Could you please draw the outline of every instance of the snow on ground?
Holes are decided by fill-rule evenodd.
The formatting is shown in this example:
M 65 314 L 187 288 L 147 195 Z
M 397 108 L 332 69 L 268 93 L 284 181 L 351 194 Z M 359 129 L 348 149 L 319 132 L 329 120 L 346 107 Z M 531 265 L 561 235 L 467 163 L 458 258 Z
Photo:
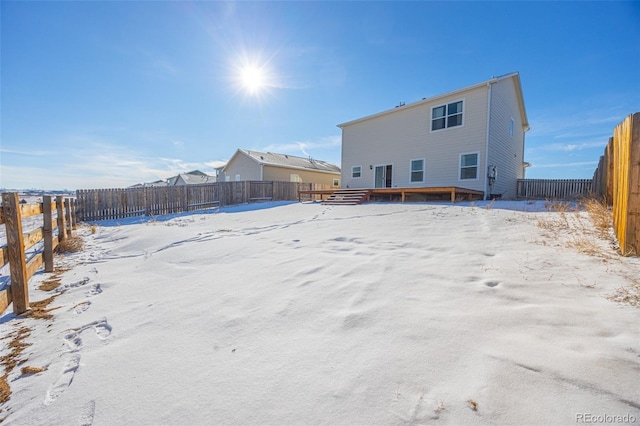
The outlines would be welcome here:
M 585 415 L 625 416 L 633 423 L 640 422 L 640 309 L 608 300 L 606 296 L 640 276 L 640 259 L 618 257 L 605 240 L 598 242 L 601 252 L 592 256 L 566 244 L 588 230 L 586 213 L 545 212 L 540 204 L 499 202 L 492 204 L 373 203 L 356 206 L 326 206 L 315 203 L 267 203 L 146 221 L 99 222 L 94 234 L 84 227 L 85 251 L 58 259 L 59 265 L 73 266 L 63 277 L 53 321 L 14 317 L 8 309 L 0 318 L 0 337 L 24 326 L 32 328 L 24 365 L 47 368 L 42 374 L 21 375 L 18 367 L 8 376 L 13 395 L 0 415 L 8 425 L 103 425 L 254 424 L 286 425 L 497 424 L 572 424 Z M 30 282 L 32 301 L 50 296 L 36 288 L 50 274 L 39 274 Z

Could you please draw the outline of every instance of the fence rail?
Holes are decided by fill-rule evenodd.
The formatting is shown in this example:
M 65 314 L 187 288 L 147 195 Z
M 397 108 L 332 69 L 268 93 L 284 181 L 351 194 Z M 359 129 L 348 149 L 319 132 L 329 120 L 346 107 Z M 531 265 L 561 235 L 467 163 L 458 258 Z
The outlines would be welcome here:
M 13 302 L 13 312 L 20 315 L 29 309 L 28 280 L 44 265 L 45 272 L 52 272 L 54 268 L 53 261 L 54 253 L 60 242 L 65 240 L 76 226 L 75 201 L 70 198 L 65 199 L 61 196 L 56 197 L 55 202 L 51 196 L 43 196 L 43 203 L 22 204 L 18 201 L 18 193 L 3 193 L 0 211 L 0 224 L 5 224 L 7 245 L 0 247 L 0 264 L 3 268 L 8 262 L 10 273 L 10 287 L 0 290 L 0 314 Z M 42 215 L 41 225 L 23 232 L 23 219 L 32 217 L 36 220 L 30 223 L 37 223 L 37 215 Z M 43 247 L 27 260 L 27 251 L 39 244 Z
M 593 179 L 521 179 L 517 181 L 517 196 L 525 198 L 552 199 L 572 199 L 587 196 L 593 193 Z
M 153 216 L 199 210 L 228 205 L 233 205 L 263 201 L 269 201 L 298 200 L 298 189 L 318 189 L 322 185 L 305 183 L 270 181 L 241 181 L 239 182 L 221 182 L 193 185 L 186 185 L 166 187 L 141 187 L 114 189 L 100 189 L 80 190 L 76 192 L 78 221 L 89 221 L 111 219 L 120 219 L 137 216 Z
M 613 216 L 614 228 L 622 254 L 633 254 L 640 255 L 640 112 L 628 116 L 614 129 L 614 133 L 600 159 L 598 167 L 594 173 L 594 187 L 597 194 L 613 207 Z

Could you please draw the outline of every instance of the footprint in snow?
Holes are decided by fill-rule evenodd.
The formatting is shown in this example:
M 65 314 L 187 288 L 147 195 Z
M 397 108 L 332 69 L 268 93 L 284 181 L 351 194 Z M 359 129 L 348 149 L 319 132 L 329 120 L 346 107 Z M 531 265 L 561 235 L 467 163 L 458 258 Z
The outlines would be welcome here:
M 91 302 L 90 301 L 86 301 L 78 304 L 71 308 L 77 315 L 81 314 L 87 310 L 88 310 L 91 304 Z
M 63 340 L 71 350 L 72 353 L 82 348 L 83 344 L 82 340 L 80 337 L 81 333 L 93 327 L 97 337 L 101 340 L 105 340 L 111 335 L 112 328 L 105 318 L 101 320 L 92 322 L 84 325 L 84 326 L 74 329 L 67 330 L 63 336 Z
M 55 290 L 58 292 L 62 292 L 72 288 L 76 288 L 81 287 L 89 283 L 90 279 L 91 278 L 85 277 L 81 280 L 73 283 L 67 284 L 60 286 Z
M 80 354 L 76 353 L 71 354 L 67 354 L 66 357 L 63 368 L 55 383 L 48 389 L 44 402 L 44 404 L 48 406 L 55 402 L 70 385 L 72 382 L 75 374 L 80 364 Z
M 83 407 L 81 412 L 81 416 L 79 420 L 79 426 L 91 426 L 93 423 L 95 415 L 95 400 L 91 400 Z
M 100 284 L 95 284 L 91 286 L 91 287 L 87 292 L 86 294 L 90 296 L 97 295 L 101 293 L 103 291 Z

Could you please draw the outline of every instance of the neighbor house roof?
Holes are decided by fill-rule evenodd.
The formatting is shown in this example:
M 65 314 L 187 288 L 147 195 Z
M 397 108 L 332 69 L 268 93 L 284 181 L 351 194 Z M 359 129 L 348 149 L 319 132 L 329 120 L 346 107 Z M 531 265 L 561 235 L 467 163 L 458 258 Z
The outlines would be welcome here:
M 189 172 L 180 174 L 172 177 L 167 180 L 169 186 L 173 186 L 179 184 L 184 184 L 188 185 L 208 183 L 216 181 L 215 177 L 206 174 L 198 170 L 194 170 Z
M 267 152 L 267 153 L 250 150 L 238 149 L 232 158 L 227 164 L 228 165 L 232 162 L 233 158 L 240 154 L 248 156 L 259 164 L 280 167 L 309 170 L 328 173 L 340 173 L 340 167 L 334 164 L 309 157 L 307 158 L 290 155 Z
M 187 185 L 208 183 L 217 181 L 216 178 L 198 170 L 194 170 L 189 172 L 180 174 L 163 180 L 133 185 L 129 188 L 142 187 L 174 186 L 177 185 Z
M 512 79 L 514 84 L 519 107 L 522 118 L 523 127 L 527 130 L 530 128 L 525 108 L 520 79 L 518 72 L 515 72 L 496 77 L 493 77 L 489 80 L 466 87 L 428 98 L 425 98 L 419 101 L 397 107 L 337 125 L 337 127 L 341 128 L 367 120 L 381 116 L 394 113 L 408 108 L 435 101 L 439 99 L 447 97 L 488 85 L 506 79 Z
M 129 188 L 149 187 L 156 187 L 167 186 L 167 181 L 165 180 L 160 180 L 156 181 L 147 183 L 140 183 L 130 186 Z

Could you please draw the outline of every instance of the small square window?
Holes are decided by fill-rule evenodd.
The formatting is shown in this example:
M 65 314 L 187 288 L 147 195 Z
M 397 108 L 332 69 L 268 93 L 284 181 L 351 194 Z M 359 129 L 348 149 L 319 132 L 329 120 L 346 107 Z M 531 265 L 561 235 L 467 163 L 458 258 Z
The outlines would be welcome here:
M 462 115 L 460 114 L 456 114 L 458 115 L 449 116 L 447 120 L 447 127 L 451 127 L 458 126 L 462 125 Z
M 434 119 L 438 118 L 443 117 L 446 115 L 446 111 L 445 106 L 441 106 L 433 108 L 432 114 L 432 118 Z
M 352 169 L 352 178 L 360 178 L 362 173 L 361 174 L 362 167 L 360 166 L 353 166 Z
M 448 115 L 462 113 L 462 101 L 457 102 L 453 103 L 452 103 L 448 105 Z
M 445 128 L 446 120 L 445 118 L 437 118 L 439 119 L 434 119 L 432 122 L 432 130 L 437 130 Z

